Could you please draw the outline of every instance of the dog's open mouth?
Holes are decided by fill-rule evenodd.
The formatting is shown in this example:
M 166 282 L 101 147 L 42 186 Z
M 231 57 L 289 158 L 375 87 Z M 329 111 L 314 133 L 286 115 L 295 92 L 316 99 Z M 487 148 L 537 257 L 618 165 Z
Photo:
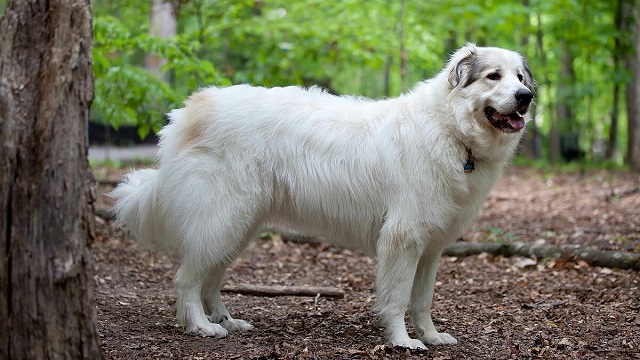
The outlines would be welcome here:
M 485 113 L 488 119 L 492 125 L 497 129 L 506 133 L 512 133 L 520 131 L 525 125 L 524 113 L 516 112 L 515 113 L 506 115 L 499 112 L 495 109 L 491 107 L 485 107 Z

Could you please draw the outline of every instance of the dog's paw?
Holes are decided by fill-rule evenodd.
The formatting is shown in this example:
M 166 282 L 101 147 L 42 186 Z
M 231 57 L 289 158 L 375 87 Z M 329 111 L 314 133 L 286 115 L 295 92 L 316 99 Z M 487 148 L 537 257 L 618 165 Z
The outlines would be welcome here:
M 244 320 L 238 319 L 232 319 L 224 318 L 220 323 L 221 327 L 222 326 L 229 331 L 248 331 L 253 329 L 255 327 L 248 322 Z
M 228 334 L 228 330 L 222 326 L 218 324 L 206 323 L 208 324 L 195 324 L 191 326 L 187 327 L 187 333 L 194 334 L 206 337 L 225 338 Z
M 220 325 L 229 331 L 246 331 L 253 330 L 254 327 L 248 322 L 244 320 L 238 319 L 234 319 L 227 315 L 220 314 L 212 315 L 206 317 L 211 322 Z
M 208 315 L 206 316 L 209 322 L 217 324 L 221 324 L 224 321 L 228 319 L 228 316 L 223 314 L 211 314 L 213 315 Z
M 431 334 L 426 334 L 420 338 L 424 343 L 432 345 L 444 345 L 449 344 L 451 345 L 459 343 L 454 337 L 447 333 L 440 333 L 436 332 Z
M 393 341 L 391 342 L 393 346 L 399 346 L 412 349 L 427 349 L 423 342 L 417 339 L 411 339 L 410 338 L 403 340 Z

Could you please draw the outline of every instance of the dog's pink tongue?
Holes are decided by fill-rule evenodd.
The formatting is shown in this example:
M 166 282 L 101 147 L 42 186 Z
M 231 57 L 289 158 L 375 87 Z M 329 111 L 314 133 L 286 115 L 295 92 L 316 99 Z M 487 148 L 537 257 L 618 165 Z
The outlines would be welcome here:
M 508 119 L 508 121 L 511 127 L 516 130 L 519 130 L 525 127 L 525 122 L 524 118 L 517 116 L 519 117 L 513 117 L 509 116 Z

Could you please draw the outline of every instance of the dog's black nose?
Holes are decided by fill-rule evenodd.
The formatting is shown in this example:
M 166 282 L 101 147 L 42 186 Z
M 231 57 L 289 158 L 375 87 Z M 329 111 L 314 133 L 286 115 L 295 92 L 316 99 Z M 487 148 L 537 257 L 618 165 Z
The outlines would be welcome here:
M 530 90 L 526 89 L 518 89 L 515 94 L 516 99 L 520 105 L 528 105 L 531 101 L 533 97 L 533 93 Z

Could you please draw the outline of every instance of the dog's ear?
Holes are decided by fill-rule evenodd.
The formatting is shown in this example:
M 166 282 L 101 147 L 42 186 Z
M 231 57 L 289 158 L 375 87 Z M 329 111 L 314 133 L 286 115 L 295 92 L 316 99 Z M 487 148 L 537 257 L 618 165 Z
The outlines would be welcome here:
M 522 60 L 524 68 L 524 75 L 523 84 L 530 90 L 535 94 L 535 90 L 536 84 L 526 58 L 523 57 Z
M 452 89 L 462 84 L 464 88 L 465 87 L 471 84 L 475 80 L 473 74 L 474 73 L 473 69 L 476 62 L 477 57 L 477 53 L 473 47 L 466 56 L 456 62 L 454 57 L 452 60 L 452 66 L 448 78 L 450 84 Z

